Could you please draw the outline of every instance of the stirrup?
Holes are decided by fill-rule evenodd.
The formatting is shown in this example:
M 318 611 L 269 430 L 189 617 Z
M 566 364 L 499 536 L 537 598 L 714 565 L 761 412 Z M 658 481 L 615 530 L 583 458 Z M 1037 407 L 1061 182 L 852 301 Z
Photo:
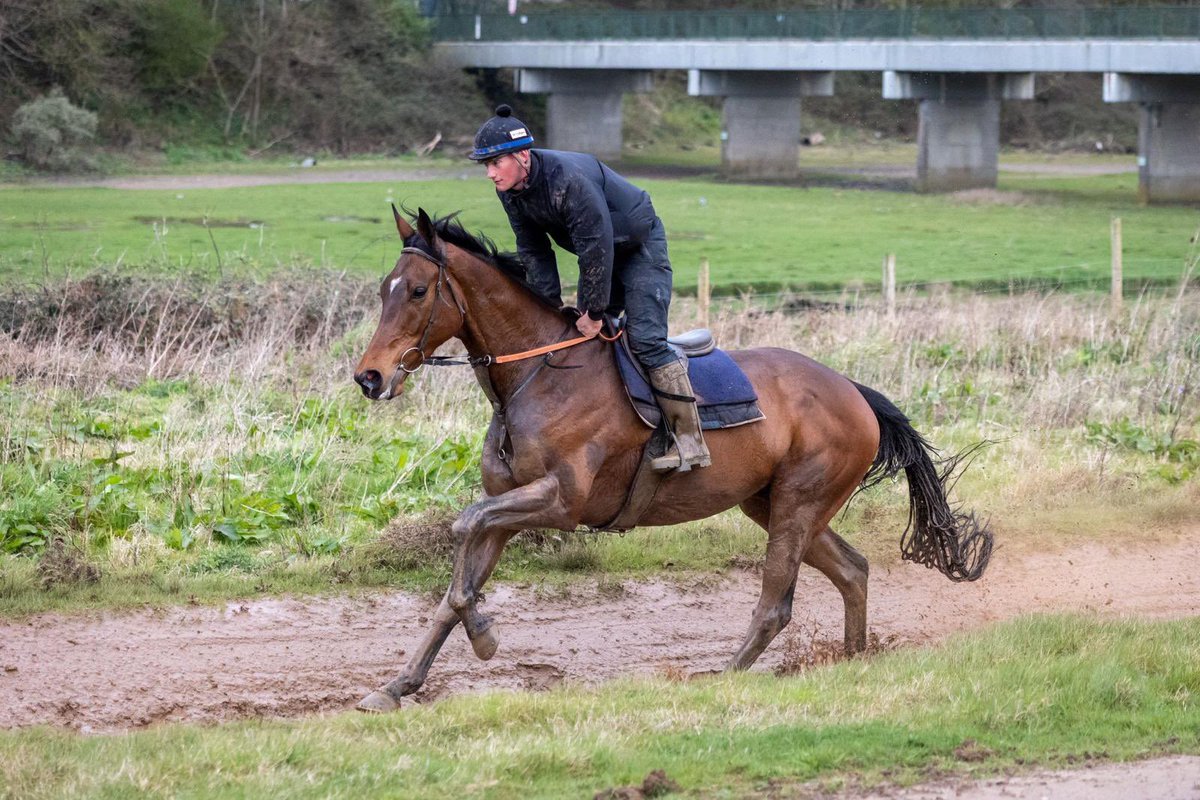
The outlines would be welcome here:
M 663 473 L 677 471 L 685 471 L 682 457 L 677 446 L 673 441 L 671 446 L 666 453 L 651 459 L 650 464 L 651 471 Z

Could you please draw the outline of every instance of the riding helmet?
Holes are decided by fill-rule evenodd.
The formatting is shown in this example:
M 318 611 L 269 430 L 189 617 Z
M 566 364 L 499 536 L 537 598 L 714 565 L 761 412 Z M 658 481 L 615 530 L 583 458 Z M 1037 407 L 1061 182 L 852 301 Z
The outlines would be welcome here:
M 474 139 L 474 149 L 468 157 L 475 161 L 485 161 L 505 154 L 527 149 L 533 145 L 534 138 L 525 124 L 513 116 L 511 107 L 505 103 L 496 108 L 495 115 L 482 125 Z

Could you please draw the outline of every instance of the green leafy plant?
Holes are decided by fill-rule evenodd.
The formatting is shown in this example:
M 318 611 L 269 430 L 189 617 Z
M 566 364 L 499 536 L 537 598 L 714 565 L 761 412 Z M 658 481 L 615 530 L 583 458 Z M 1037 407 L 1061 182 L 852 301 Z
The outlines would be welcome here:
M 1086 422 L 1086 438 L 1092 443 L 1132 450 L 1151 455 L 1173 462 L 1187 465 L 1200 464 L 1200 442 L 1189 439 L 1174 439 L 1170 433 L 1156 434 L 1148 431 L 1125 417 L 1114 423 Z

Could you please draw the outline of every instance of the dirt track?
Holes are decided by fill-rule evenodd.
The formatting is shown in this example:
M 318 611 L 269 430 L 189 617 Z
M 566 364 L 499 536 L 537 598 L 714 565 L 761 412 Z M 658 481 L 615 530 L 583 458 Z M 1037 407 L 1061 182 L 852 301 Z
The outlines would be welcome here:
M 0 728 L 45 724 L 89 732 L 128 730 L 161 721 L 215 721 L 251 717 L 297 716 L 348 709 L 369 690 L 391 678 L 426 629 L 432 598 L 387 592 L 366 598 L 248 601 L 220 609 L 191 607 L 166 611 L 79 617 L 45 615 L 19 622 L 0 623 Z M 719 669 L 739 644 L 757 595 L 757 577 L 739 572 L 726 577 L 681 583 L 628 583 L 618 592 L 579 591 L 572 596 L 540 596 L 535 589 L 495 586 L 485 603 L 500 625 L 501 649 L 490 663 L 477 662 L 460 630 L 453 633 L 416 702 L 499 687 L 540 689 L 564 680 L 592 683 L 624 675 L 675 670 L 698 672 Z M 1170 542 L 1111 551 L 1106 546 L 1088 545 L 1052 555 L 1018 558 L 998 549 L 988 575 L 976 584 L 952 584 L 936 573 L 910 565 L 876 569 L 871 578 L 870 630 L 903 646 L 918 645 L 1027 612 L 1084 611 L 1158 619 L 1200 614 L 1200 573 L 1175 566 L 1200 561 L 1200 527 Z M 797 592 L 795 627 L 809 640 L 816 625 L 821 638 L 841 637 L 841 600 L 823 577 L 805 568 Z M 755 667 L 770 670 L 781 658 L 786 631 Z
M 260 174 L 142 175 L 107 177 L 71 177 L 34 181 L 30 185 L 42 187 L 89 187 L 123 189 L 177 191 L 199 189 L 222 189 L 287 184 L 357 183 L 368 182 L 405 182 L 440 179 L 483 180 L 483 174 L 476 166 L 441 163 L 426 167 L 353 169 L 326 167 Z M 1004 163 L 999 167 L 1003 171 L 1049 175 L 1069 175 L 1078 176 L 1136 173 L 1135 164 L 1025 163 Z M 910 180 L 916 177 L 915 165 L 907 163 L 875 164 L 867 166 L 819 165 L 810 167 L 809 172 L 887 180 Z M 713 168 L 631 166 L 626 170 L 631 176 L 658 178 L 710 174 Z

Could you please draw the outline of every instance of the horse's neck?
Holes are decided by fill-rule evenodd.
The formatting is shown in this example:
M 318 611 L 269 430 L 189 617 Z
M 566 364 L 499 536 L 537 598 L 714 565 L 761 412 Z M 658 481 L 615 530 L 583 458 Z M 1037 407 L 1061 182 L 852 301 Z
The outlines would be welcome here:
M 537 299 L 527 290 L 496 268 L 463 252 L 450 272 L 463 295 L 466 311 L 463 329 L 460 338 L 468 352 L 474 357 L 514 354 L 559 341 L 568 329 L 564 317 Z M 504 365 L 491 367 L 489 371 L 495 392 L 503 401 L 515 388 L 539 362 L 536 358 Z

